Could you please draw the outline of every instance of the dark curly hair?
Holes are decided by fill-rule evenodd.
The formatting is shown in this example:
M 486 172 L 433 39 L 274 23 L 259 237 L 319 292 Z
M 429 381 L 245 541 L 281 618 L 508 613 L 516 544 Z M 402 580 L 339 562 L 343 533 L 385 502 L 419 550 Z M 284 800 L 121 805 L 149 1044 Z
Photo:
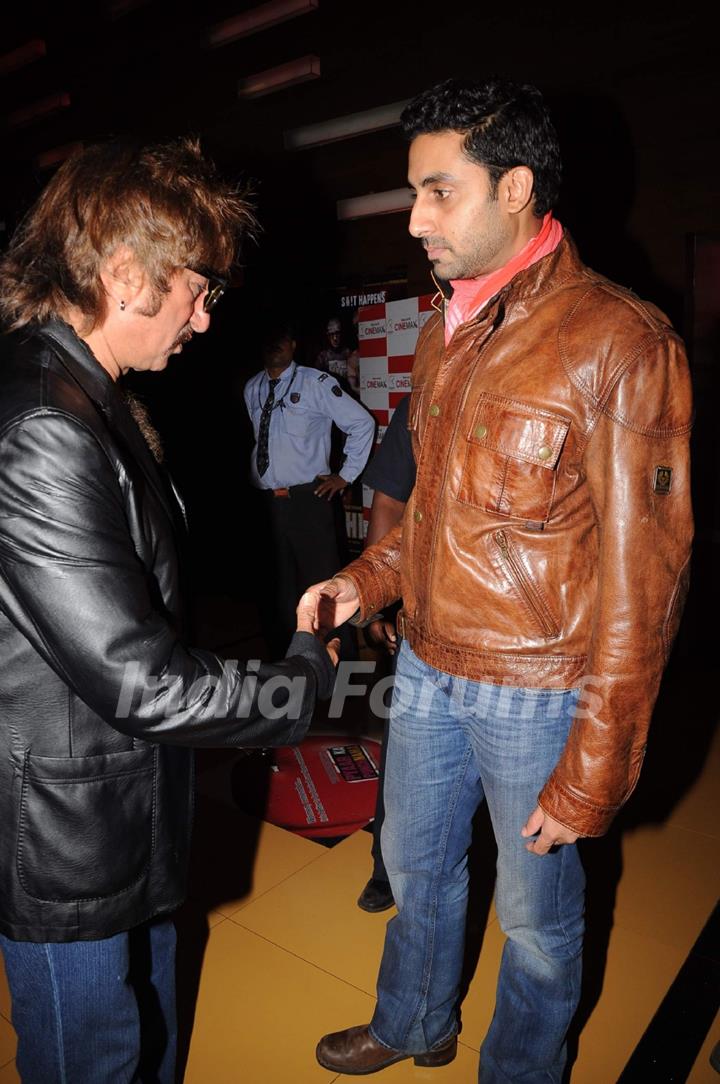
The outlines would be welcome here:
M 540 92 L 534 85 L 513 83 L 495 76 L 481 82 L 449 79 L 423 92 L 411 101 L 402 112 L 401 123 L 404 134 L 410 141 L 422 134 L 453 131 L 465 134 L 464 149 L 468 158 L 486 168 L 489 172 L 494 193 L 503 174 L 511 168 L 522 165 L 532 169 L 534 180 L 534 212 L 539 218 L 553 207 L 558 197 L 562 170 L 558 139 Z

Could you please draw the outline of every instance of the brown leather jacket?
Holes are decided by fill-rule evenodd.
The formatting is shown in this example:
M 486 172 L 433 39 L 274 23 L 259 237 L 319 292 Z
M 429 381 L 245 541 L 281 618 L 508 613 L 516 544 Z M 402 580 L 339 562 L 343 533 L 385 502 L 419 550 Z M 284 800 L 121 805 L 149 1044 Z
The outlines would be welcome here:
M 567 234 L 555 252 L 520 274 L 474 320 L 459 328 L 446 351 L 441 317 L 432 316 L 418 338 L 409 421 L 418 469 L 416 486 L 402 524 L 343 571 L 357 586 L 363 618 L 402 595 L 401 631 L 418 657 L 440 670 L 484 682 L 583 691 L 564 752 L 538 798 L 544 811 L 582 836 L 601 835 L 637 782 L 658 685 L 679 621 L 687 585 L 692 528 L 688 441 L 691 422 L 691 389 L 683 345 L 661 312 L 583 266 Z

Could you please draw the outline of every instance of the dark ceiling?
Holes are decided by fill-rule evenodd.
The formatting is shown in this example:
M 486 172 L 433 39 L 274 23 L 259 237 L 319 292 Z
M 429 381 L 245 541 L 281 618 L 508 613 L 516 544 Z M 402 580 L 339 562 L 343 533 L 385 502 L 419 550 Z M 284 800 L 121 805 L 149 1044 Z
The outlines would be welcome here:
M 714 37 L 692 4 L 515 4 L 511 6 L 396 0 L 320 0 L 317 10 L 219 48 L 207 47 L 208 30 L 223 20 L 260 5 L 260 0 L 209 0 L 185 6 L 158 0 L 115 0 L 43 5 L 30 1 L 3 14 L 2 54 L 37 38 L 46 42 L 46 55 L 0 78 L 5 151 L 0 186 L 0 216 L 9 231 L 50 174 L 38 162 L 52 148 L 127 134 L 157 140 L 194 132 L 227 173 L 252 178 L 264 232 L 258 250 L 247 253 L 249 285 L 276 291 L 323 289 L 400 277 L 419 290 L 426 281 L 426 263 L 407 236 L 403 214 L 338 224 L 336 200 L 404 185 L 405 153 L 397 128 L 300 153 L 283 150 L 283 130 L 404 99 L 442 77 L 495 72 L 539 83 L 552 102 L 563 140 L 567 169 L 561 210 L 591 262 L 636 288 L 678 294 L 683 284 L 678 264 L 687 231 L 719 228 L 713 173 L 699 174 L 716 159 L 717 69 Z M 308 53 L 320 57 L 322 78 L 248 102 L 238 98 L 238 80 Z M 18 126 L 9 122 L 15 111 L 64 92 L 71 102 L 53 114 Z

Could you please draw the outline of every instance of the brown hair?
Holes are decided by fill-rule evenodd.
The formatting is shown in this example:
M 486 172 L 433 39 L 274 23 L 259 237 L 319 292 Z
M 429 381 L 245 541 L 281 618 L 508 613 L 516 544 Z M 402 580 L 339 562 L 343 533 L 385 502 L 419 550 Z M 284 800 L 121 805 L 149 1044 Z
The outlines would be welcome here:
M 69 308 L 77 308 L 85 317 L 91 330 L 104 318 L 106 299 L 100 276 L 101 265 L 122 243 L 128 247 L 147 274 L 154 291 L 159 295 L 169 290 L 172 273 L 185 266 L 206 267 L 225 274 L 231 268 L 241 234 L 252 233 L 255 223 L 246 193 L 225 183 L 201 153 L 198 141 L 185 138 L 171 144 L 139 148 L 113 144 L 89 146 L 63 163 L 17 230 L 4 257 L 0 261 L 0 315 L 11 329 L 66 314 Z

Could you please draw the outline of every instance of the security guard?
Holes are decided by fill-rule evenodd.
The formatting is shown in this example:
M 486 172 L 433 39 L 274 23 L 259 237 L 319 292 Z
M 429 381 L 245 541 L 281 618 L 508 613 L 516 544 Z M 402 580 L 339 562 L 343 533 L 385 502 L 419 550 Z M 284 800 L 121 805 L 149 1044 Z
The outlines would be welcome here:
M 364 468 L 373 442 L 374 421 L 368 411 L 344 391 L 332 375 L 294 362 L 296 343 L 290 328 L 282 326 L 267 333 L 263 345 L 264 369 L 248 381 L 244 394 L 256 441 L 251 458 L 251 482 L 259 491 L 260 511 L 273 544 L 265 552 L 267 575 L 263 577 L 263 592 L 271 593 L 261 595 L 261 612 L 270 649 L 284 651 L 295 627 L 295 605 L 306 587 L 333 575 L 341 566 L 332 498 L 353 482 Z M 330 470 L 331 429 L 333 421 L 346 436 L 342 474 Z

